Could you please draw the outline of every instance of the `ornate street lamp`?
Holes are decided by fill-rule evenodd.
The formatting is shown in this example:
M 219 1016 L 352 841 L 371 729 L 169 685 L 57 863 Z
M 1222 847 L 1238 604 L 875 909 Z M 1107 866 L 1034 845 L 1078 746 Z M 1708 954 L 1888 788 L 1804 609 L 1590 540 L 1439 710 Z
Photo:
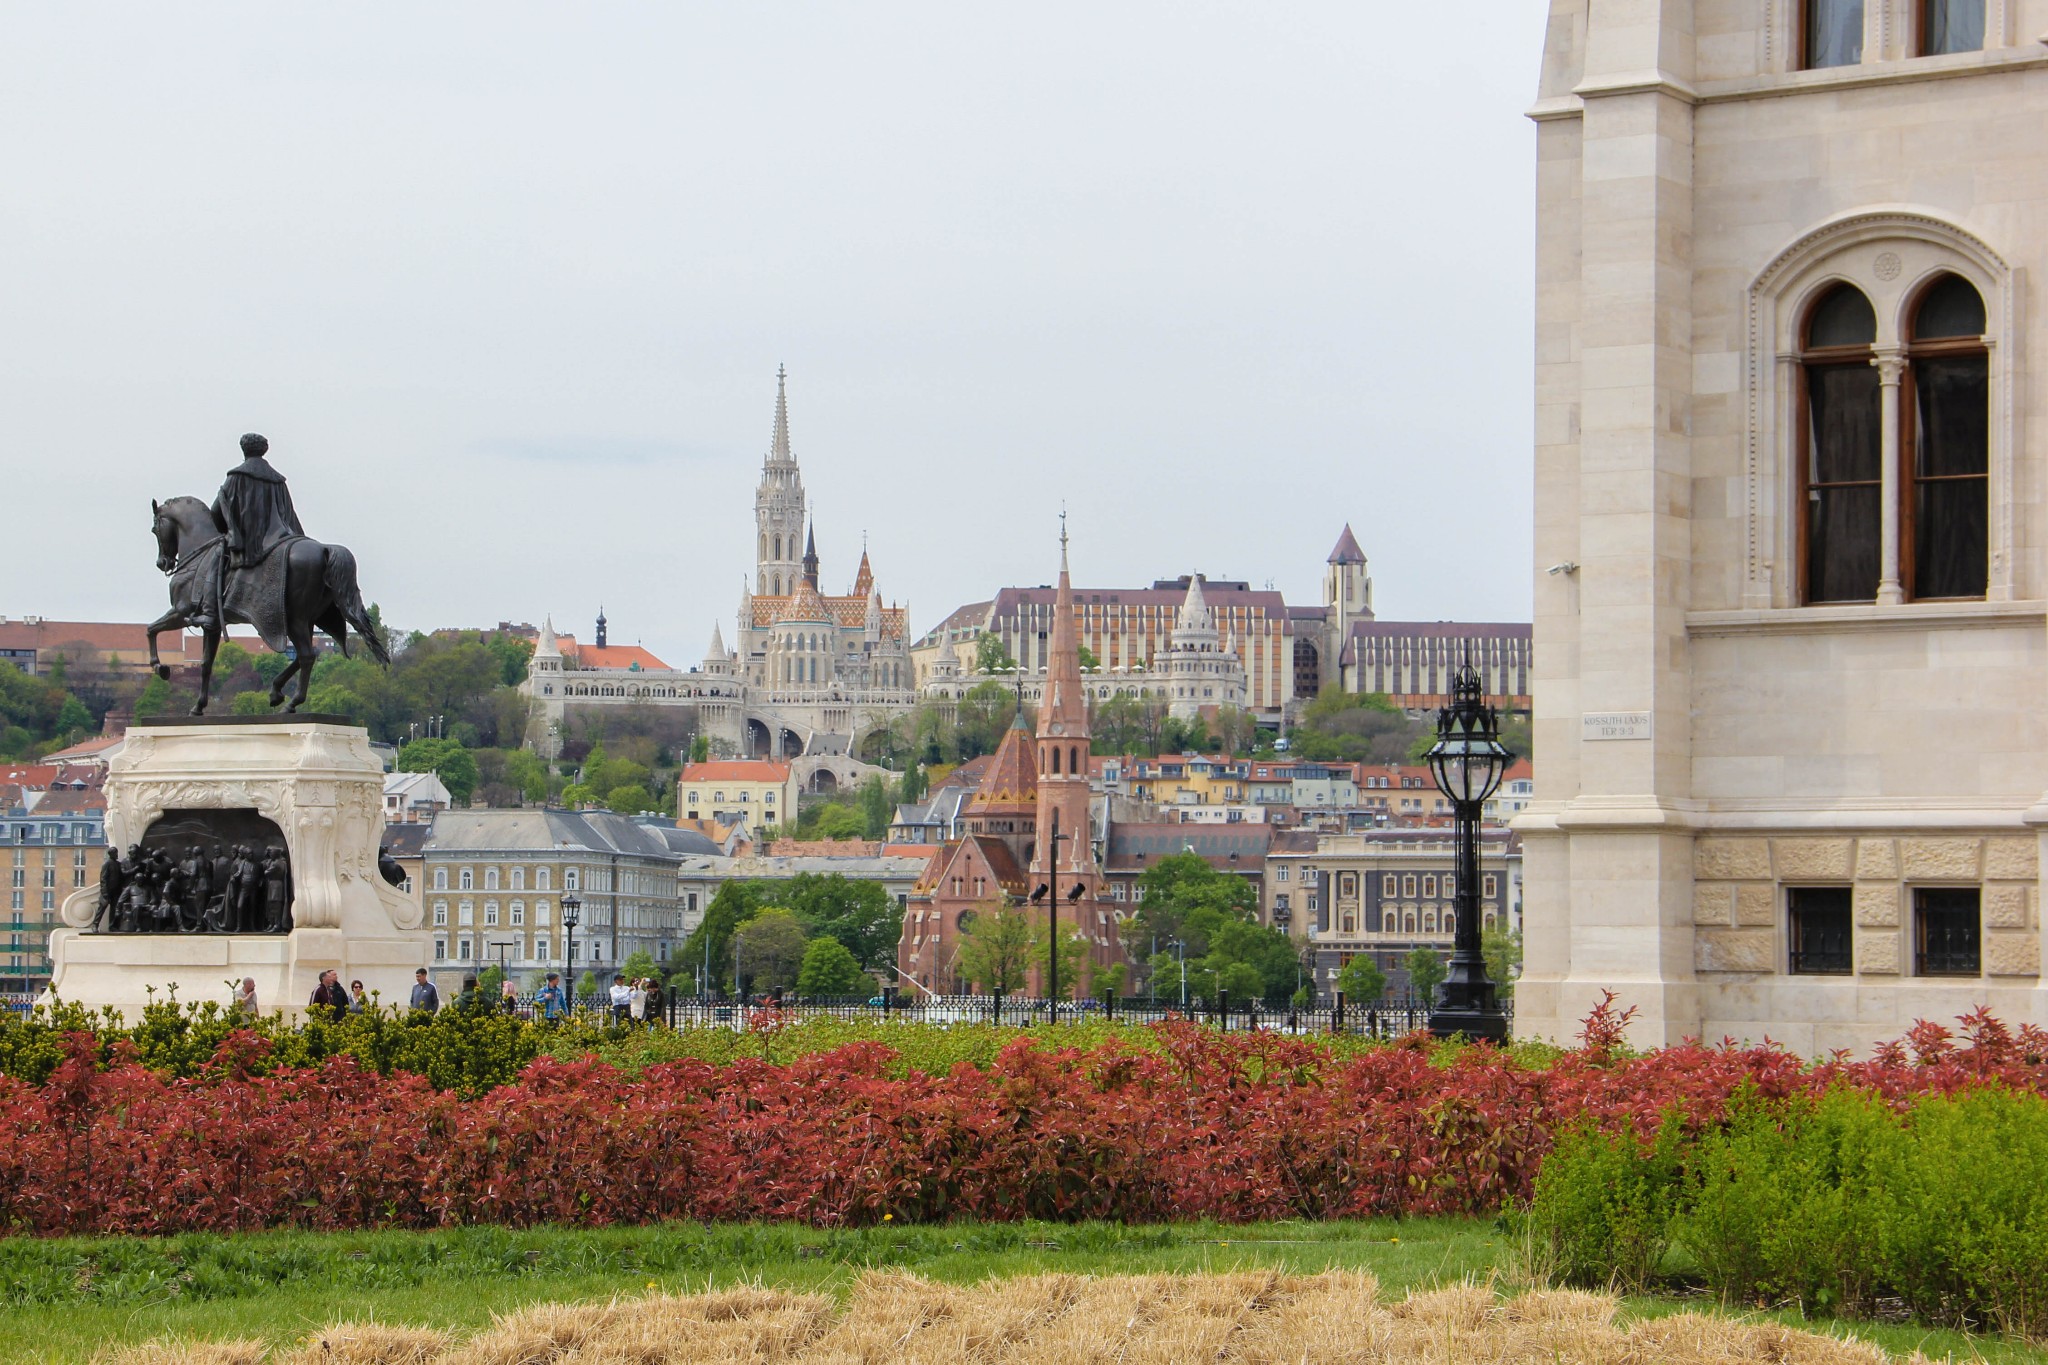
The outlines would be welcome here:
M 581 899 L 574 895 L 564 895 L 560 901 L 563 925 L 566 932 L 565 945 L 565 974 L 568 978 L 568 994 L 569 1008 L 573 1011 L 575 1005 L 576 981 L 574 970 L 574 932 L 580 921 Z
M 1436 783 L 1453 806 L 1456 887 L 1454 948 L 1447 977 L 1438 989 L 1428 1022 L 1431 1034 L 1440 1038 L 1458 1035 L 1499 1042 L 1507 1038 L 1507 1020 L 1497 1001 L 1495 984 L 1488 978 L 1481 946 L 1481 893 L 1479 824 L 1484 801 L 1497 789 L 1513 756 L 1499 742 L 1496 710 L 1483 702 L 1480 675 L 1468 664 L 1461 666 L 1454 679 L 1452 704 L 1438 712 L 1438 740 L 1427 755 Z

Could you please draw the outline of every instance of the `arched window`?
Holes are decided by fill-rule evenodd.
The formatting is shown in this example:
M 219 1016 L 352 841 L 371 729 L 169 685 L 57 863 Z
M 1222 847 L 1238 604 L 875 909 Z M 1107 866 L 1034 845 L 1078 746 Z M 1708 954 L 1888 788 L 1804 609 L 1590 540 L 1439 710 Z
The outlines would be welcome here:
M 526 885 L 526 876 L 524 867 L 514 867 L 510 872 L 510 884 L 512 890 L 524 890 Z
M 1800 36 L 1800 66 L 1809 69 L 1859 64 L 1862 60 L 1865 0 L 1804 0 Z
M 499 869 L 492 867 L 485 870 L 485 890 L 499 890 L 500 880 Z
M 1845 283 L 1826 291 L 1808 311 L 1802 336 L 1800 397 L 1805 418 L 1799 423 L 1804 584 L 1803 597 L 1807 602 L 1874 601 L 1879 584 L 1882 480 L 1879 372 L 1873 365 L 1877 319 L 1866 296 Z
M 474 889 L 474 874 L 471 868 L 465 867 L 460 870 L 459 877 L 459 889 L 466 890 Z
M 773 537 L 774 553 L 772 558 L 779 560 L 783 557 L 782 552 L 782 540 L 779 533 Z
M 1911 384 L 1901 387 L 1902 446 L 1908 450 L 1911 474 L 1901 524 L 1901 567 L 1909 577 L 1904 587 L 1909 598 L 1972 598 L 1985 596 L 1988 564 L 1989 385 L 1985 301 L 1967 280 L 1949 273 L 1934 280 L 1914 303 L 1906 346 Z
M 552 875 L 551 869 L 547 867 L 542 867 L 537 870 L 536 888 L 545 891 L 551 889 Z
M 433 880 L 433 890 L 447 890 L 447 870 L 443 868 L 435 868 Z
M 1057 776 L 1061 770 L 1061 751 L 1056 745 L 1051 748 L 1051 773 Z

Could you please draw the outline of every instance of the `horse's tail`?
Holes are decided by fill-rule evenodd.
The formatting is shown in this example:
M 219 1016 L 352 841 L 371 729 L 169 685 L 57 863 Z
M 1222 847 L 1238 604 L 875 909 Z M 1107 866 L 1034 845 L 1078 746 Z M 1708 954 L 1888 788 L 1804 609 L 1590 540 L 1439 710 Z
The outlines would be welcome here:
M 330 545 L 326 547 L 325 583 L 329 596 L 347 623 L 361 635 L 374 658 L 388 666 L 390 659 L 380 634 L 368 617 L 357 586 L 355 563 L 352 553 L 344 546 Z

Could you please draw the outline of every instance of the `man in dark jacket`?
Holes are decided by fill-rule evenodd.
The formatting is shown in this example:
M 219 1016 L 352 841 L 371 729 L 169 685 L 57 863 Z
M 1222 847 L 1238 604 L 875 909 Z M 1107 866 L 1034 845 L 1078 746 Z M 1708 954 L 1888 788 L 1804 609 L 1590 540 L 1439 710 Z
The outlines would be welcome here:
M 211 509 L 216 523 L 226 534 L 229 567 L 248 568 L 260 563 L 280 542 L 304 534 L 284 479 L 265 459 L 269 445 L 265 437 L 251 433 L 240 438 L 244 461 L 229 473 Z
M 431 1013 L 439 1009 L 439 999 L 437 989 L 429 979 L 427 968 L 416 969 L 416 981 L 411 993 L 410 1008 L 414 1010 L 421 1010 Z
M 319 1018 L 323 1011 L 335 1022 L 343 1021 L 349 1013 L 350 999 L 347 991 L 338 980 L 338 972 L 332 968 L 320 973 L 319 982 L 309 1003 L 309 1010 L 314 1018 Z

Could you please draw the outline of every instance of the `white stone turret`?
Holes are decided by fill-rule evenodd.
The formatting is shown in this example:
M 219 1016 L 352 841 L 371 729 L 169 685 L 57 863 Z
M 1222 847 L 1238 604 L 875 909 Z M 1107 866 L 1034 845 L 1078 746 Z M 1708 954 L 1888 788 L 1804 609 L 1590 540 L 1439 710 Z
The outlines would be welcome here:
M 786 370 L 780 368 L 771 448 L 765 459 L 756 499 L 757 535 L 757 566 L 752 590 L 764 595 L 781 596 L 793 593 L 802 573 L 800 562 L 805 524 L 805 499 L 800 470 L 791 450 L 786 394 Z

